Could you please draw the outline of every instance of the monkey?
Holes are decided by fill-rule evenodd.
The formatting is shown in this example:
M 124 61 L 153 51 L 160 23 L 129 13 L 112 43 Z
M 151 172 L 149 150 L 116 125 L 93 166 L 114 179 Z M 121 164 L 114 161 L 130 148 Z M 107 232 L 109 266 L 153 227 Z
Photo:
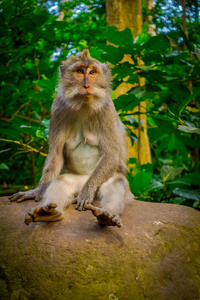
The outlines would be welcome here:
M 121 217 L 125 203 L 130 202 L 133 198 L 126 176 L 126 168 L 127 151 L 125 138 L 126 134 L 125 127 L 121 121 L 111 98 L 111 89 L 112 79 L 109 67 L 106 63 L 102 63 L 91 57 L 88 50 L 84 49 L 80 54 L 70 56 L 67 60 L 63 61 L 60 67 L 60 76 L 57 93 L 51 108 L 49 131 L 49 148 L 48 155 L 45 161 L 41 178 L 37 187 L 31 190 L 17 193 L 11 196 L 9 200 L 19 202 L 30 199 L 37 201 L 41 201 L 41 205 L 27 212 L 25 216 L 25 224 L 28 225 L 32 222 L 41 222 L 58 221 L 64 219 L 64 211 L 71 203 L 76 204 L 76 209 L 80 211 L 90 209 L 101 225 L 122 227 Z M 94 199 L 99 205 L 93 206 Z

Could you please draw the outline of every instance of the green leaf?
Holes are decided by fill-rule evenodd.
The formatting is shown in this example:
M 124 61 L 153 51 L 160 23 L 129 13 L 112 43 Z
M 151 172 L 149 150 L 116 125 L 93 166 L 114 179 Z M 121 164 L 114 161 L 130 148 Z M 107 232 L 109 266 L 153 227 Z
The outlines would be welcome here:
M 165 166 L 162 166 L 161 170 L 160 175 L 164 182 L 170 180 L 172 180 L 179 174 L 183 171 L 183 168 L 175 168 L 171 166 L 167 165 L 163 165 Z
M 200 191 L 194 190 L 190 190 L 186 189 L 176 188 L 173 192 L 173 193 L 182 197 L 184 197 L 188 199 L 195 200 L 200 200 Z
M 186 105 L 190 103 L 191 100 L 197 98 L 200 94 L 200 85 L 198 88 L 194 89 L 193 93 L 187 97 L 186 98 L 182 103 L 178 109 L 180 115 L 181 114 Z
M 45 118 L 42 122 L 42 124 L 46 127 L 44 128 L 49 128 L 49 124 L 50 120 L 46 119 Z
M 20 132 L 19 134 L 18 130 L 11 128 L 3 128 L 2 131 L 2 135 L 8 139 L 15 139 L 20 140 Z
M 146 51 L 154 51 L 159 52 L 157 51 L 165 50 L 169 48 L 171 48 L 171 46 L 169 42 L 162 33 L 161 34 L 157 34 L 156 36 L 151 37 L 149 41 L 146 43 L 145 48 Z
M 148 187 L 150 183 L 152 178 L 152 174 L 148 172 L 147 174 L 145 171 L 140 171 L 134 176 L 132 186 L 133 193 L 136 195 L 140 195 L 145 193 L 147 188 Z
M 186 198 L 184 197 L 177 197 L 175 198 L 170 198 L 170 202 L 175 204 L 179 204 L 178 205 L 183 203 L 184 201 L 185 203 Z
M 168 147 L 169 140 L 168 136 L 167 138 L 163 138 L 163 141 L 162 139 L 161 143 L 156 150 L 156 151 L 158 154 Z
M 175 150 L 179 151 L 179 153 L 181 153 L 185 158 L 187 155 L 187 150 L 182 141 L 179 139 L 174 135 L 173 134 L 170 140 L 169 139 L 168 148 L 170 152 L 171 150 L 171 152 Z
M 174 185 L 174 188 L 180 186 L 186 185 L 191 186 L 191 181 L 190 183 L 189 179 L 187 180 L 182 177 L 182 178 L 175 179 L 171 181 L 167 181 L 166 184 L 166 185 L 172 187 L 170 186 Z
M 110 43 L 121 46 L 131 43 L 133 43 L 133 37 L 129 28 L 126 28 L 126 29 L 122 31 L 118 31 L 116 27 L 113 27 L 109 26 L 111 27 L 107 27 L 107 29 L 104 33 L 105 37 Z
M 119 49 L 109 45 L 107 46 L 106 47 L 106 51 L 108 51 L 103 53 L 102 57 L 105 61 L 109 61 L 111 63 L 115 65 L 119 63 L 122 59 L 124 55 L 122 51 L 119 50 Z
M 175 138 L 174 134 L 171 138 L 171 139 L 168 144 L 168 147 L 169 151 L 172 151 L 176 149 L 175 142 Z
M 198 200 L 193 203 L 193 208 L 199 208 L 200 206 L 200 200 Z
M 193 172 L 186 175 L 181 178 L 182 180 L 186 181 L 192 185 L 195 185 L 200 186 L 200 172 L 196 171 L 197 172 Z
M 112 70 L 112 74 L 115 75 L 116 80 L 117 79 L 122 79 L 128 76 L 134 75 L 134 77 L 131 77 L 136 79 L 138 76 L 137 74 L 133 74 L 134 70 L 135 69 L 129 68 L 113 68 Z
M 3 16 L 6 22 L 9 23 L 13 13 L 14 8 L 12 4 L 8 3 L 6 3 L 6 1 L 5 1 L 4 5 L 5 4 L 6 4 L 1 12 L 3 13 Z M 7 2 L 12 2 L 11 1 L 7 1 Z
M 124 112 L 128 110 L 131 110 L 138 105 L 138 104 L 141 100 L 137 98 L 134 94 L 125 94 L 127 95 L 123 95 L 119 96 L 116 100 L 115 98 L 114 102 L 116 110 L 123 109 Z
M 26 134 L 30 134 L 32 137 L 36 135 L 36 130 L 39 128 L 35 127 L 37 126 L 25 125 L 24 124 L 20 126 L 20 128 L 21 132 Z
M 143 31 L 141 33 L 140 32 L 136 38 L 135 37 L 134 43 L 141 44 L 143 45 L 150 40 L 151 37 L 150 36 L 148 33 L 148 24 L 146 21 L 143 26 Z
M 149 163 L 141 165 L 141 169 L 148 173 L 148 172 L 152 172 L 153 170 L 153 165 Z
M 21 80 L 19 84 L 19 88 L 21 92 L 27 91 L 28 87 L 29 89 L 30 84 L 30 80 L 23 80 L 25 79 Z
M 10 170 L 8 166 L 4 163 L 1 163 L 0 166 L 0 170 L 8 170 L 9 171 Z
M 153 179 L 152 178 L 151 183 L 146 189 L 146 192 L 154 192 L 159 190 L 163 190 L 164 188 L 164 186 L 160 181 Z
M 91 47 L 90 49 L 90 53 L 91 57 L 95 58 L 96 59 L 101 61 L 101 57 L 104 51 L 103 50 L 96 47 Z
M 136 158 L 129 158 L 129 159 L 128 163 L 131 164 L 135 164 L 137 160 Z

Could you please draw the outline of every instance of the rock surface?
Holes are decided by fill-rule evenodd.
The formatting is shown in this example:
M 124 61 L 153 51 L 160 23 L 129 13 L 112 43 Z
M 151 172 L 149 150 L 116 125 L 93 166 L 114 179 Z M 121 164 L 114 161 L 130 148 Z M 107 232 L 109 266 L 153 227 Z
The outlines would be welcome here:
M 1 197 L 0 203 L 0 299 L 13 300 L 18 299 L 25 300 L 29 299 L 44 300 L 82 300 L 86 299 L 109 300 L 141 300 L 146 299 L 157 300 L 200 300 L 200 213 L 189 207 L 135 201 L 127 206 L 122 220 L 124 225 L 120 228 L 108 227 L 101 227 L 90 211 L 78 212 L 71 206 L 66 210 L 65 219 L 59 222 L 51 223 L 32 223 L 27 227 L 23 222 L 25 212 L 39 204 L 32 201 L 28 201 L 21 203 L 10 203 L 7 198 Z

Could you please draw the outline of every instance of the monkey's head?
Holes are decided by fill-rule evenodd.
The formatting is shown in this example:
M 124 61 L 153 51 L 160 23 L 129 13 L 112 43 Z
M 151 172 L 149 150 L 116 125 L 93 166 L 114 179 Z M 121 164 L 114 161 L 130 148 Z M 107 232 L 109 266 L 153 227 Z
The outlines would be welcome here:
M 61 88 L 65 95 L 66 99 L 68 103 L 73 109 L 78 110 L 83 106 L 90 106 L 91 109 L 97 110 L 102 107 L 107 100 L 107 96 L 112 91 L 110 90 L 111 84 L 111 76 L 110 71 L 107 65 L 99 62 L 98 60 L 94 59 L 90 56 L 89 51 L 85 48 L 79 55 L 70 57 L 65 61 L 63 61 L 60 67 L 61 81 Z

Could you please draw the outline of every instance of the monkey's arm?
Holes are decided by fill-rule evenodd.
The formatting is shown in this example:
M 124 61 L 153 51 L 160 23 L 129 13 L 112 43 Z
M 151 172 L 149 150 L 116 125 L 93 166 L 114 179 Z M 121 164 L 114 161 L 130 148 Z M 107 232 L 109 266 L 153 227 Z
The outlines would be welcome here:
M 10 197 L 10 201 L 14 201 L 21 202 L 25 200 L 31 200 L 40 201 L 44 193 L 52 180 L 57 176 L 58 176 L 63 166 L 63 150 L 65 139 L 64 132 L 62 124 L 57 123 L 56 116 L 52 115 L 50 122 L 49 145 L 49 152 L 45 162 L 41 178 L 37 187 L 31 190 L 23 192 L 19 192 L 15 194 Z
M 100 143 L 101 154 L 101 158 L 97 166 L 87 181 L 77 199 L 77 204 L 76 209 L 81 210 L 83 209 L 86 203 L 92 203 L 92 202 L 99 187 L 113 175 L 114 173 L 119 171 L 119 170 L 125 174 L 126 170 L 126 148 L 124 130 L 123 125 L 119 121 L 119 120 L 113 117 L 113 122 L 107 119 L 111 117 L 112 120 L 112 115 L 107 114 L 107 117 L 104 116 L 101 121 L 101 130 L 100 134 L 101 138 Z

